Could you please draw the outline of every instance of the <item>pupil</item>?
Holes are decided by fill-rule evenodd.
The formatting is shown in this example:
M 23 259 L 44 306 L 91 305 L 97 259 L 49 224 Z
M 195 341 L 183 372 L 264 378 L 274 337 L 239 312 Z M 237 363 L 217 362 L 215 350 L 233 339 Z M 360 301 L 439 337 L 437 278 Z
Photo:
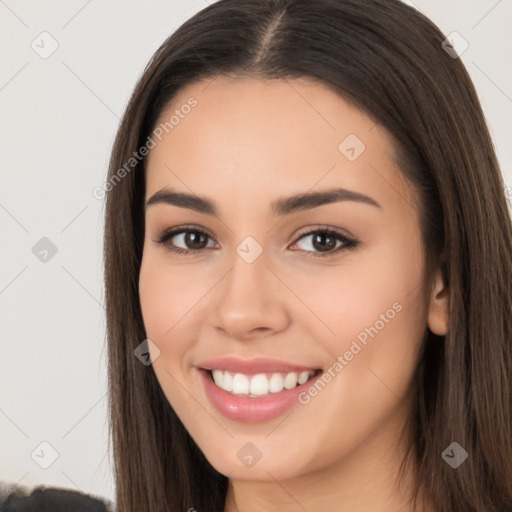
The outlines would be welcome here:
M 200 239 L 202 238 L 204 243 L 204 235 L 200 233 L 193 231 L 191 231 L 186 233 L 185 242 L 187 246 L 192 249 L 197 249 L 202 248 L 201 245 Z M 195 246 L 195 244 L 200 246 Z
M 329 250 L 335 248 L 336 244 L 336 239 L 330 235 L 328 234 L 318 234 L 314 236 L 313 242 L 313 246 L 320 251 L 324 251 L 324 252 Z M 330 241 L 331 242 L 327 244 L 327 248 L 326 246 L 321 244 L 317 244 L 317 243 L 320 239 L 324 244 L 326 239 Z

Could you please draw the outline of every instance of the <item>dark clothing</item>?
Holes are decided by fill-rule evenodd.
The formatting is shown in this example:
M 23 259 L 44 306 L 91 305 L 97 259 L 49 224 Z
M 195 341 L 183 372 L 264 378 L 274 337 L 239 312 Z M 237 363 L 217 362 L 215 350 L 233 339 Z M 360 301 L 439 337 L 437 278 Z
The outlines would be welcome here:
M 18 492 L 11 492 L 0 506 L 1 512 L 113 512 L 112 504 L 105 500 L 86 494 L 70 490 L 55 488 L 45 488 L 41 486 L 32 491 L 31 495 L 22 495 Z

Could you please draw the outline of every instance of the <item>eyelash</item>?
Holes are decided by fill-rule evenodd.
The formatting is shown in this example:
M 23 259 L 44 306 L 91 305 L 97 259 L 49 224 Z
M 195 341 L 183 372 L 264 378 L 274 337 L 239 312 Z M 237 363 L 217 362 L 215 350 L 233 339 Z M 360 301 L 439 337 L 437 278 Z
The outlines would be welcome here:
M 334 250 L 323 253 L 312 251 L 305 251 L 309 257 L 317 258 L 318 257 L 322 258 L 330 256 L 346 250 L 350 251 L 354 249 L 359 245 L 359 241 L 347 237 L 338 231 L 327 227 L 309 228 L 297 238 L 293 245 L 309 235 L 321 233 L 330 235 L 345 244 Z M 189 232 L 194 232 L 212 238 L 209 234 L 204 231 L 193 226 L 183 226 L 183 227 L 164 230 L 154 242 L 164 245 L 168 251 L 183 255 L 192 254 L 204 251 L 207 248 L 199 249 L 184 249 L 177 247 L 171 245 L 168 241 L 177 235 Z

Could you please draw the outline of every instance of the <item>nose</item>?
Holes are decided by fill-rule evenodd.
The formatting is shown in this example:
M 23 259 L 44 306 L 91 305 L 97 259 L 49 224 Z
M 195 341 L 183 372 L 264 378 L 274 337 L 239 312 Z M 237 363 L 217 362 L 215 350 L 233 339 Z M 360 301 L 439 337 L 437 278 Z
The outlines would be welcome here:
M 236 253 L 232 259 L 232 266 L 217 290 L 214 320 L 216 328 L 223 331 L 234 339 L 242 341 L 269 336 L 285 329 L 289 322 L 289 313 L 286 303 L 287 298 L 285 288 L 268 266 L 268 261 L 264 253 L 250 264 Z

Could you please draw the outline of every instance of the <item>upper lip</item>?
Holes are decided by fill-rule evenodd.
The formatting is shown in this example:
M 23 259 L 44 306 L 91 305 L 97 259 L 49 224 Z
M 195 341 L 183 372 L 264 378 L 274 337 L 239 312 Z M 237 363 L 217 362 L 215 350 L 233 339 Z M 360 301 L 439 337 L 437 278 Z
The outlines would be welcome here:
M 251 374 L 277 372 L 285 373 L 307 371 L 317 370 L 318 368 L 290 363 L 274 359 L 263 358 L 241 359 L 234 357 L 223 357 L 208 360 L 196 365 L 200 368 L 207 370 L 216 370 L 228 371 L 234 373 L 240 373 Z

